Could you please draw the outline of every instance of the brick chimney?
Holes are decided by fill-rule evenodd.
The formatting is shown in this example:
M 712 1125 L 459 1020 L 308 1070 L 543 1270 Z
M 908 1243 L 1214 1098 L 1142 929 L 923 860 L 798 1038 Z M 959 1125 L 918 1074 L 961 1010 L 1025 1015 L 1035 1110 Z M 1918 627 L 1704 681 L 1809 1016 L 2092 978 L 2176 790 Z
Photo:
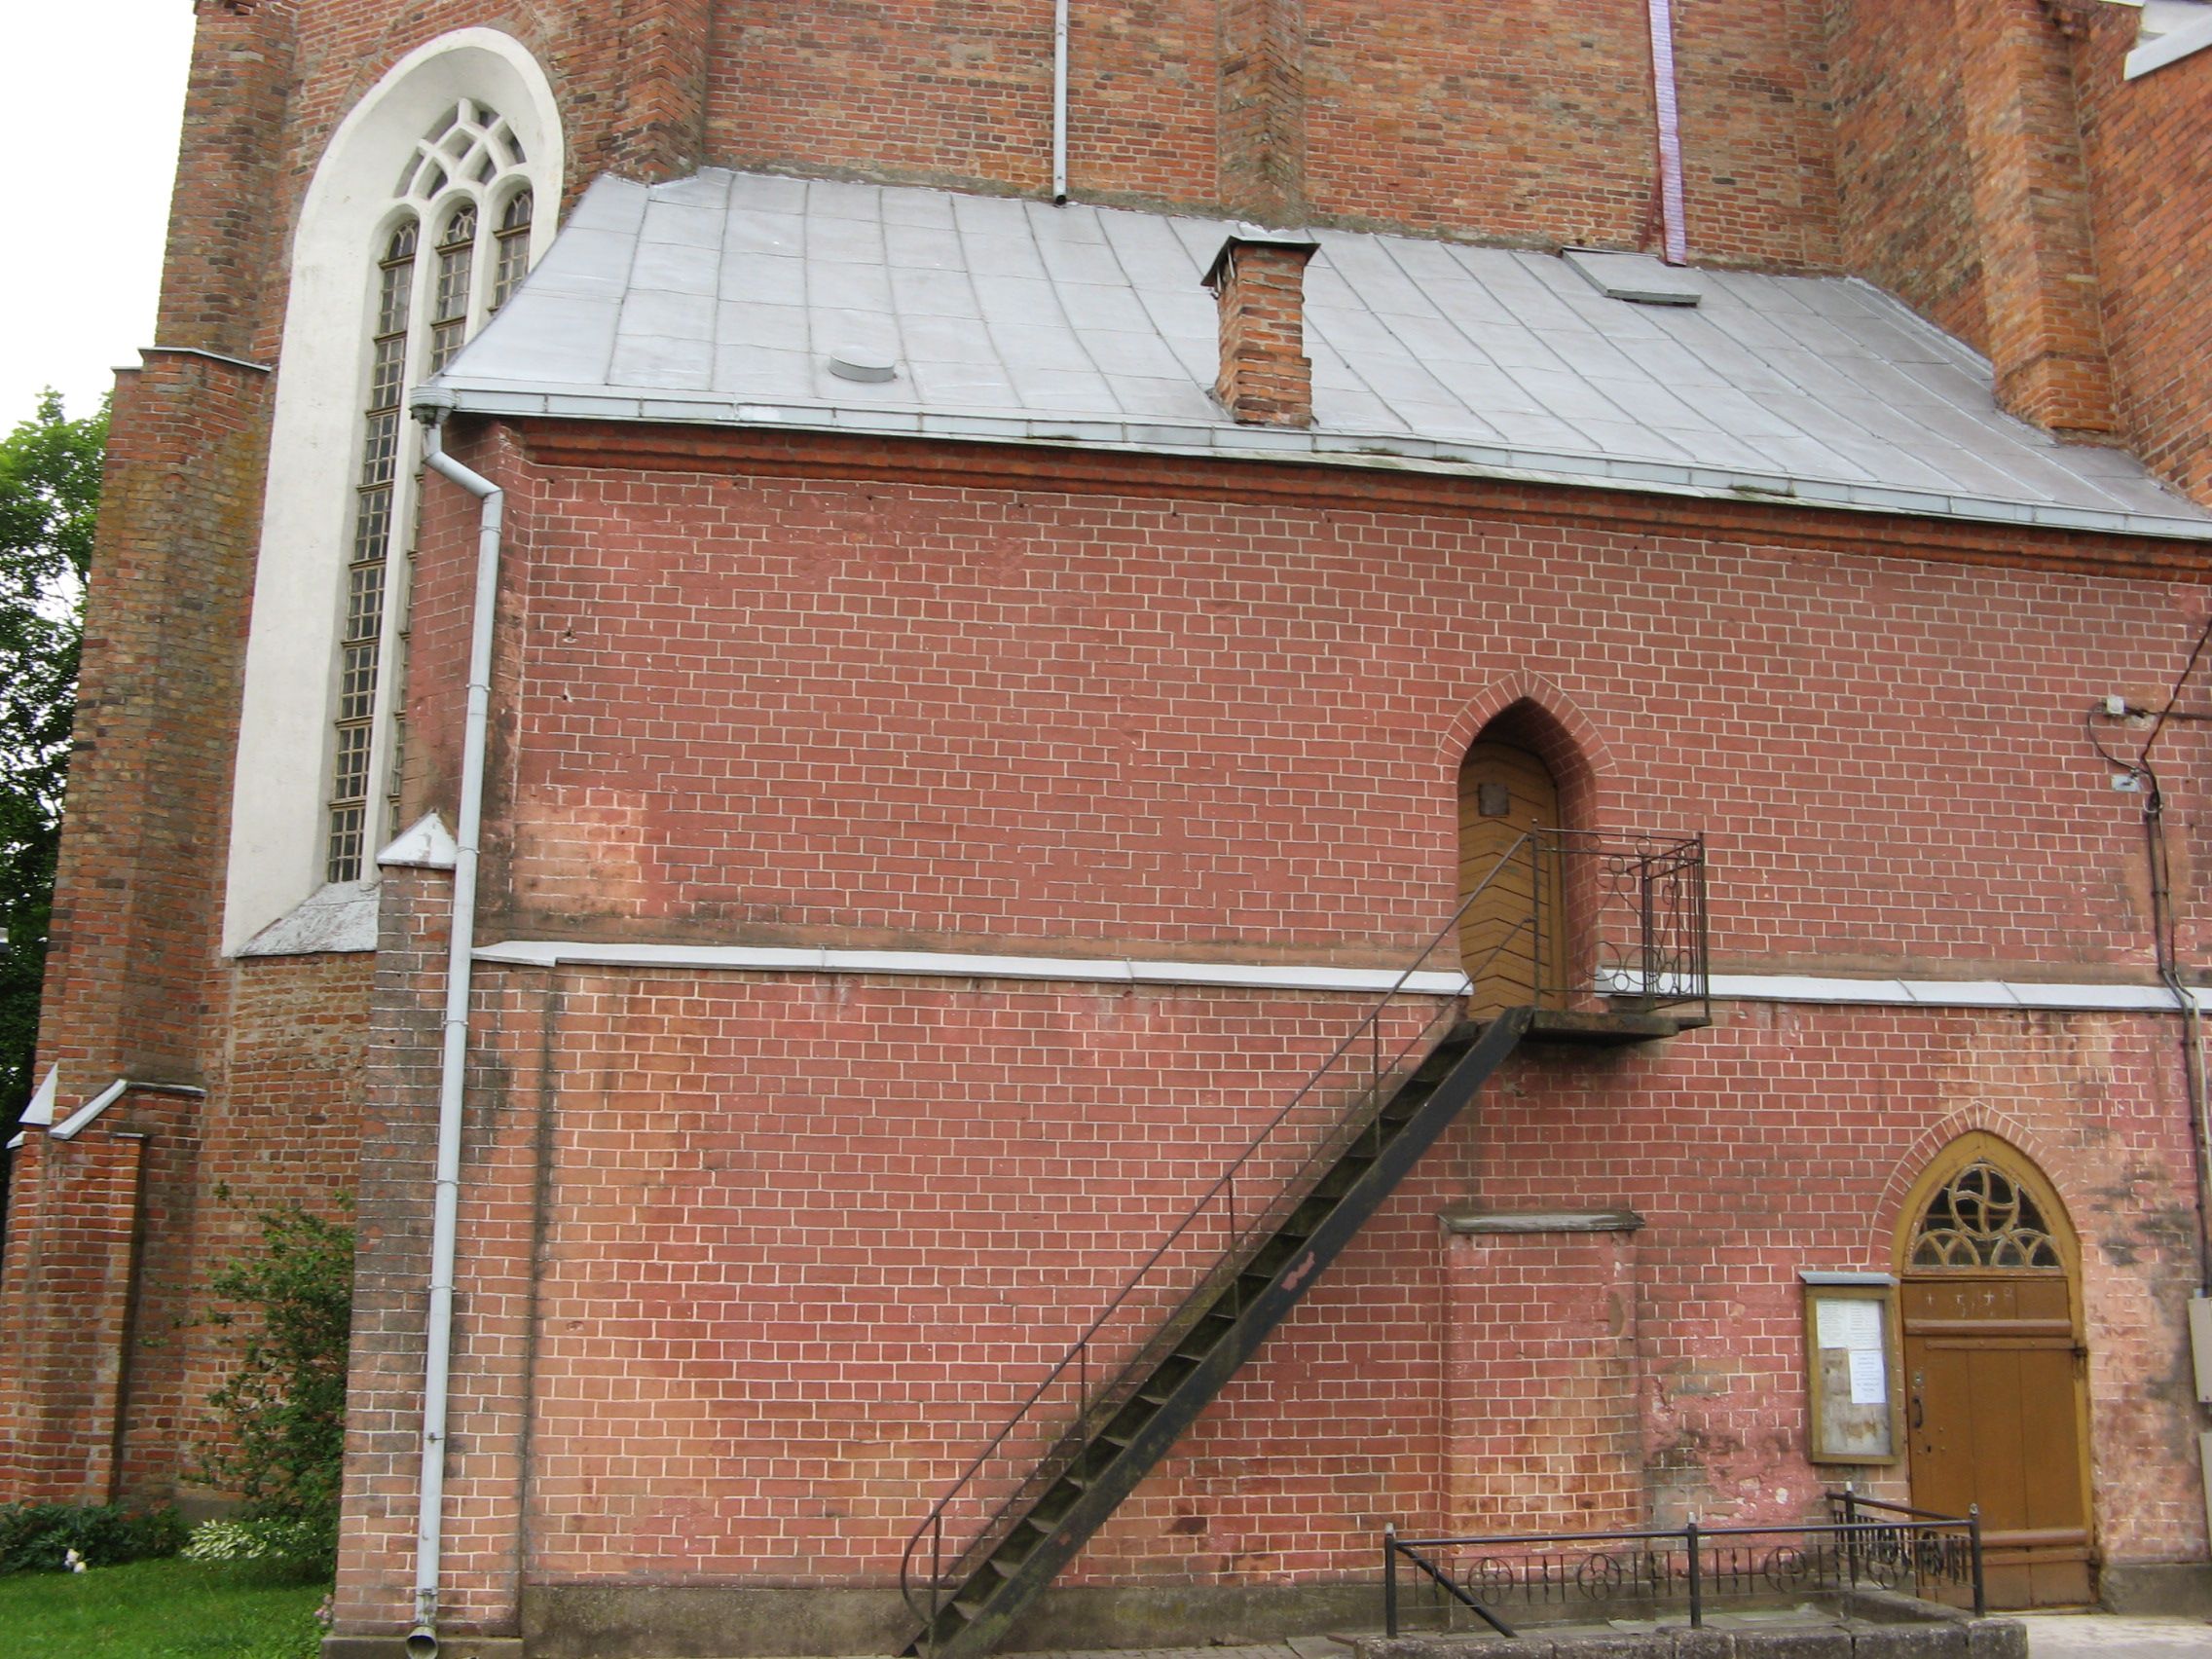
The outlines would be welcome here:
M 1311 365 L 1303 349 L 1303 271 L 1318 246 L 1310 236 L 1298 231 L 1265 231 L 1247 225 L 1229 237 L 1207 270 L 1203 283 L 1217 295 L 1219 307 L 1220 367 L 1215 391 L 1222 403 L 1238 423 L 1302 427 L 1312 424 Z

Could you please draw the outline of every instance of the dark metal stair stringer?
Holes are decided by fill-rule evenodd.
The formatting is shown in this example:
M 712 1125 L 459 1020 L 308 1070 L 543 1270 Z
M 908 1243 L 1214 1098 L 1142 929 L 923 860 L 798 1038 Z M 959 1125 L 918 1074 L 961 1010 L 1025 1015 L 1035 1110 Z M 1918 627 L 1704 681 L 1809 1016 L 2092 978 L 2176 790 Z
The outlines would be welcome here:
M 1350 1142 L 1330 1170 L 1231 1276 L 1209 1278 L 1166 1323 L 1184 1334 L 1109 1417 L 1082 1424 L 1052 1456 L 1066 1458 L 1061 1474 L 1038 1492 L 904 1651 L 934 1659 L 977 1659 L 987 1653 L 1236 1373 L 1519 1044 L 1532 1020 L 1531 1009 L 1510 1009 L 1491 1020 L 1440 1079 L 1415 1072 L 1377 1115 L 1378 1132 Z M 1391 1106 L 1421 1092 L 1410 1115 L 1394 1114 Z M 1356 1172 L 1332 1198 L 1330 1189 L 1346 1169 Z M 1259 1272 L 1268 1274 L 1263 1288 L 1246 1288 Z

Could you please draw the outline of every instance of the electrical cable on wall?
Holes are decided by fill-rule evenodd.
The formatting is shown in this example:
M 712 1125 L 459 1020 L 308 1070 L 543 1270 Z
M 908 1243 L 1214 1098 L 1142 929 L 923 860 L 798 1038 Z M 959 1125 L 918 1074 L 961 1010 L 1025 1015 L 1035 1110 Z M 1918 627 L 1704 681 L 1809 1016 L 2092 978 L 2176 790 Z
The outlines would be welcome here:
M 2192 1157 L 2196 1195 L 2199 1295 L 2212 1295 L 2212 1194 L 2208 1194 L 2208 1180 L 2212 1180 L 2212 1124 L 2202 1043 L 2201 1017 L 2194 993 L 2182 978 L 2170 850 L 2166 837 L 2163 791 L 2150 756 L 2170 719 L 2195 718 L 2176 713 L 2184 689 L 2212 641 L 2212 619 L 2207 620 L 2160 708 L 2152 712 L 2099 705 L 2084 714 L 2084 732 L 2095 753 L 2144 791 L 2143 820 L 2151 900 L 2153 942 L 2157 975 L 2182 1014 L 2184 1077 L 2190 1106 Z M 2113 720 L 2152 715 L 2152 727 L 2132 761 L 2114 755 L 2097 735 L 2095 720 L 2100 714 Z

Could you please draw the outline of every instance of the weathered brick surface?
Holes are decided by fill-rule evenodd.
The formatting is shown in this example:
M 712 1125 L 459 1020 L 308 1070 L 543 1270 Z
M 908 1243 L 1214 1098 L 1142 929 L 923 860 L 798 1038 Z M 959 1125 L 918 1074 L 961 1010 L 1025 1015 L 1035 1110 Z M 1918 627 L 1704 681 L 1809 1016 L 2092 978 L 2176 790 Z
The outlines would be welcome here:
M 155 351 L 144 369 L 120 376 L 88 610 L 65 836 L 54 913 L 38 1064 L 57 1067 L 63 1115 L 121 1078 L 202 1087 L 213 1067 L 218 894 L 211 876 L 226 821 L 236 663 L 250 579 L 250 525 L 260 499 L 264 375 L 185 352 Z M 173 1474 L 182 1370 L 168 1331 L 189 1316 L 178 1270 L 190 1258 L 197 1107 L 190 1096 L 130 1094 L 75 1148 L 18 1161 L 12 1185 L 8 1290 L 0 1324 L 0 1418 L 47 1425 L 0 1448 L 0 1493 L 17 1497 L 107 1489 L 133 1496 L 162 1492 Z M 74 1261 L 78 1238 L 120 1236 L 125 1254 L 90 1277 L 55 1265 Z M 80 1347 L 92 1331 L 135 1332 L 135 1349 L 91 1365 Z M 147 1430 L 115 1468 L 116 1412 Z M 117 1129 L 146 1135 L 143 1146 L 114 1140 Z M 139 1263 L 155 1270 L 133 1284 Z
M 1445 1423 L 1443 1530 L 1455 1533 L 1578 1531 L 1645 1526 L 1651 1517 L 1643 1464 L 1639 1317 L 1645 1274 L 1634 1233 L 1543 1233 L 1449 1236 L 1441 1248 L 1444 1296 L 1437 1315 L 1446 1353 L 1442 1391 Z
M 1219 172 L 1222 205 L 1244 216 L 1272 225 L 1299 224 L 1306 216 L 1306 0 L 1226 0 L 1221 8 Z
M 1343 0 L 1307 0 L 1307 186 L 1318 213 L 1546 244 L 1654 245 L 1656 150 L 1646 9 L 1605 4 L 1470 8 L 1429 0 L 1375 8 Z M 1817 5 L 1731 1 L 1682 8 L 1677 35 L 1690 248 L 1697 258 L 1822 268 L 1834 260 L 1833 195 Z
M 165 345 L 194 347 L 239 357 L 255 352 L 256 324 L 282 286 L 276 222 L 268 210 L 276 173 L 292 75 L 294 6 L 281 0 L 206 0 L 196 7 L 198 21 L 179 151 L 179 172 L 172 202 L 156 340 Z
M 509 471 L 520 519 L 507 569 L 528 661 L 511 719 L 512 879 L 490 897 L 499 927 L 563 936 L 868 942 L 1376 960 L 1449 908 L 1457 755 L 1522 685 L 1587 727 L 1594 823 L 1707 830 L 1720 871 L 1712 905 L 1716 960 L 1847 972 L 2140 975 L 2149 963 L 2138 797 L 2118 793 L 2083 733 L 2083 711 L 2109 687 L 2156 703 L 2195 639 L 2202 600 L 2194 586 L 1825 553 L 1492 518 L 1475 495 L 1439 497 L 1428 514 L 1172 497 L 1069 496 L 1046 488 L 909 487 L 566 467 Z M 449 769 L 465 560 L 425 576 L 412 715 L 426 776 Z M 2160 744 L 2175 797 L 2186 800 L 2204 752 L 2177 726 Z M 2205 909 L 2193 886 L 2183 918 L 2194 949 Z
M 2053 430 L 2103 434 L 2114 427 L 2113 400 L 2096 287 L 2087 179 L 2083 167 L 2070 48 L 2043 0 L 1995 0 L 1956 12 L 1967 140 L 1974 178 L 1973 203 L 1981 249 L 1988 343 L 2000 404 L 2021 417 Z
M 498 807 L 510 829 L 486 925 L 535 935 L 1394 961 L 1452 903 L 1456 756 L 1499 710 L 1533 697 L 1579 755 L 1568 801 L 1600 823 L 1711 831 L 1716 946 L 1732 967 L 2140 974 L 2146 946 L 2135 803 L 2114 794 L 2080 736 L 2084 699 L 2187 653 L 2195 589 L 2018 569 L 1512 525 L 1475 513 L 1326 511 L 1191 495 L 1156 498 L 551 466 L 497 432 L 465 451 L 510 489 Z M 485 973 L 472 1079 L 461 1409 L 455 1424 L 455 1616 L 476 1629 L 511 1629 L 521 1580 L 884 1585 L 927 1503 L 1359 1005 L 1265 993 L 650 972 Z M 2084 1228 L 2099 1540 L 2118 1563 L 2199 1556 L 2177 1281 L 2192 1261 L 2187 1120 L 2158 1018 L 1743 1007 L 1714 1030 L 1635 1053 L 1534 1052 L 1517 1060 L 1078 1562 L 1076 1582 L 1272 1582 L 1362 1571 L 1382 1522 L 1432 1529 L 1505 1517 L 1800 1516 L 1824 1477 L 1803 1461 L 1800 1269 L 1887 1270 L 1909 1180 L 1955 1134 L 1990 1127 L 2042 1162 Z M 346 1574 L 348 1628 L 387 1628 L 405 1614 L 410 1425 L 437 969 L 433 885 L 406 877 L 380 974 L 377 1176 Z M 470 513 L 452 492 L 431 497 L 415 680 L 420 731 L 453 731 Z M 1634 1240 L 1446 1241 L 1436 1215 L 1464 1207 L 1638 1209 Z M 2177 800 L 2207 782 L 2203 741 L 2179 731 L 2163 764 Z M 1510 1382 L 1531 1355 L 1580 1379 L 1525 1409 Z M 431 805 L 451 758 L 428 745 L 412 807 Z
M 2212 322 L 2185 298 L 2205 288 L 2212 193 L 2201 128 L 2212 65 L 2200 54 L 2127 82 L 2122 62 L 2135 42 L 2139 16 L 2126 8 L 2026 3 L 1956 8 L 1944 1 L 1843 0 L 1829 14 L 1845 261 L 1994 357 L 2001 393 L 2016 412 L 2057 428 L 2115 433 L 2161 477 L 2202 501 L 2212 501 Z
M 185 1316 L 162 1343 L 180 1351 L 179 1395 L 167 1421 L 132 1426 L 132 1443 L 185 1455 L 168 1478 L 192 1477 L 191 1447 L 175 1445 L 202 1432 L 201 1403 L 229 1375 L 242 1331 L 211 1323 L 209 1280 L 222 1267 L 259 1248 L 261 1210 L 293 1204 L 334 1221 L 348 1217 L 358 1161 L 369 979 L 374 960 L 363 953 L 240 961 L 231 972 L 218 1083 L 200 1115 L 198 1150 L 190 1195 L 195 1220 L 191 1248 L 166 1260 L 164 1277 L 177 1279 Z
M 2203 111 L 2212 104 L 2212 55 L 2199 53 L 2130 83 L 2120 80 L 2120 65 L 2132 40 L 2132 16 L 2118 8 L 2101 8 L 2078 41 L 2075 59 L 2083 153 L 2088 167 L 2104 327 L 2112 355 L 2122 435 L 2154 470 L 2202 502 L 2212 502 L 2212 309 L 2192 301 L 2212 286 L 2212 148 L 2202 142 Z
M 1305 353 L 1303 272 L 1314 249 L 1309 244 L 1237 242 L 1224 251 L 1214 272 L 1219 316 L 1220 368 L 1214 389 L 1215 396 L 1238 423 L 1301 427 L 1312 424 L 1311 363 Z
M 467 1194 L 472 1267 L 453 1507 L 458 1604 L 488 1630 L 510 1618 L 518 1425 L 530 1435 L 522 1519 L 535 1579 L 884 1585 L 918 1516 L 1353 1006 L 1235 993 L 587 972 L 485 991 L 486 1049 Z M 2094 1235 L 2086 1284 L 2098 1435 L 2098 1526 L 2115 1561 L 2190 1559 L 2203 1548 L 2191 1475 L 2166 1452 L 2190 1420 L 2178 1304 L 2157 1287 L 2188 1269 L 2187 1138 L 2157 1020 L 1746 1009 L 1718 1029 L 1620 1060 L 1543 1052 L 1514 1062 L 1077 1563 L 1073 1582 L 1274 1582 L 1364 1571 L 1384 1520 L 1424 1530 L 1494 1518 L 1634 1519 L 1651 1505 L 1716 1518 L 1794 1519 L 1822 1480 L 1798 1456 L 1803 1359 L 1798 1268 L 1887 1269 L 1900 1185 L 1952 1134 L 1991 1126 L 2040 1158 Z M 1630 1272 L 1618 1244 L 1444 1241 L 1435 1215 L 1471 1202 L 1496 1208 L 1634 1207 L 1650 1218 Z M 404 1611 L 406 1553 L 352 1534 L 347 1614 L 373 1628 Z M 356 1432 L 355 1492 L 381 1491 L 410 1460 L 371 1456 Z M 391 1354 L 373 1344 L 357 1371 L 364 1423 L 387 1422 L 365 1384 Z M 506 1057 L 549 1051 L 553 1072 L 503 1078 Z M 1524 1368 L 1546 1404 L 1511 1405 Z
M 914 1 L 830 10 L 787 0 L 722 7 L 710 115 L 710 151 L 719 161 L 1041 194 L 1050 188 L 1053 9 L 1050 0 L 945 7 Z M 1075 9 L 1071 24 L 1069 161 L 1071 183 L 1082 194 L 1210 204 L 1216 200 L 1216 5 L 1210 0 L 1113 0 Z
M 1827 10 L 1831 94 L 1834 108 L 1841 255 L 1844 266 L 1899 296 L 1940 326 L 1986 352 L 1987 339 L 1979 237 L 1975 234 L 1971 158 L 1963 138 L 1965 120 L 1952 0 L 1836 0 Z
M 2202 617 L 2202 560 L 2136 540 L 1313 469 L 590 428 L 455 436 L 461 453 L 512 487 L 486 836 L 486 933 L 1366 963 L 1393 962 L 1451 902 L 1456 759 L 1487 719 L 1527 697 L 1555 720 L 1568 810 L 1590 822 L 1712 832 L 1721 967 L 2142 978 L 2151 961 L 2137 813 L 2083 741 L 2081 711 L 2109 690 L 2158 702 Z M 450 1528 L 454 1625 L 504 1632 L 529 1576 L 886 1584 L 903 1526 L 1217 1157 L 1303 1067 L 1343 1007 L 1246 993 L 523 972 L 498 969 L 478 997 Z M 2101 1545 L 2119 1562 L 2201 1557 L 2201 1516 L 2176 1455 L 2194 1426 L 2170 1285 L 2187 1272 L 2186 1145 L 2168 1033 L 2155 1019 L 1749 1009 L 1660 1052 L 1522 1061 L 1083 1558 L 1092 1581 L 1324 1576 L 1366 1565 L 1382 1520 L 1431 1525 L 1538 1502 L 1536 1462 L 1566 1458 L 1607 1513 L 1797 1514 L 1815 1479 L 1797 1457 L 1799 1266 L 1883 1267 L 1904 1182 L 1960 1128 L 1991 1126 L 2039 1158 L 2084 1225 Z M 206 1085 L 209 1099 L 134 1092 L 73 1146 L 34 1140 L 18 1161 L 0 1308 L 0 1495 L 164 1492 L 221 1361 L 192 1322 L 247 1200 L 363 1190 L 363 1263 L 341 1608 L 350 1630 L 406 1616 L 445 877 L 391 877 L 373 990 L 362 959 L 218 965 L 212 943 L 267 405 L 262 376 L 168 352 L 124 380 L 92 607 L 45 1042 L 71 1103 L 119 1075 Z M 2094 426 L 2080 377 L 2102 335 L 2120 437 L 2212 502 L 2212 314 L 2204 306 L 2207 55 L 2124 85 L 2122 9 L 1988 7 L 1963 24 L 1941 0 L 1705 0 L 1677 22 L 1691 249 L 1702 261 L 1862 272 L 1997 356 L 2013 406 L 2057 426 Z M 1049 168 L 1050 0 L 872 6 L 203 0 L 160 325 L 165 343 L 271 361 L 283 331 L 283 257 L 321 148 L 359 96 L 415 45 L 463 24 L 507 28 L 546 66 L 567 120 L 571 191 L 607 168 L 658 179 L 706 162 L 1041 194 Z M 1113 0 L 1076 9 L 1069 157 L 1078 195 L 1522 242 L 1647 245 L 1656 230 L 1648 46 L 1641 7 Z M 430 485 L 415 625 L 408 800 L 451 811 L 474 506 Z M 1633 1205 L 1652 1221 L 1630 1246 L 1442 1243 L 1439 1208 Z M 1504 1329 L 1593 1382 L 1548 1428 L 1477 1397 Z M 2201 739 L 2168 734 L 2187 958 L 2206 944 Z

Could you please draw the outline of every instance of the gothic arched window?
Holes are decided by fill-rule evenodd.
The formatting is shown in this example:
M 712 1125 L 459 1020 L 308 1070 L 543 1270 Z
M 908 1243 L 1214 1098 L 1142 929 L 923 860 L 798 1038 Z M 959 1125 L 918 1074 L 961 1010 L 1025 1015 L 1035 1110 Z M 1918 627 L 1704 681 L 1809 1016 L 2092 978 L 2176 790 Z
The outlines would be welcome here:
M 527 187 L 513 194 L 503 209 L 496 236 L 495 271 L 489 309 L 495 313 L 502 307 L 527 270 L 534 214 L 533 192 Z
M 328 793 L 326 880 L 359 880 L 368 845 L 393 827 L 401 746 L 398 684 L 404 666 L 407 566 L 393 551 L 412 559 L 414 436 L 404 415 L 408 389 L 443 368 L 517 285 L 529 266 L 534 196 L 529 180 L 516 177 L 527 159 L 520 139 L 498 113 L 480 100 L 461 98 L 428 129 L 401 170 L 393 203 L 399 213 L 378 240 L 354 524 L 350 539 Z M 373 780 L 386 779 L 386 810 L 375 810 Z
M 2057 1244 L 2033 1196 L 2011 1174 L 1986 1159 L 1975 1158 L 1934 1194 L 1916 1228 L 1908 1255 L 1909 1266 L 1918 1269 L 2064 1268 Z

